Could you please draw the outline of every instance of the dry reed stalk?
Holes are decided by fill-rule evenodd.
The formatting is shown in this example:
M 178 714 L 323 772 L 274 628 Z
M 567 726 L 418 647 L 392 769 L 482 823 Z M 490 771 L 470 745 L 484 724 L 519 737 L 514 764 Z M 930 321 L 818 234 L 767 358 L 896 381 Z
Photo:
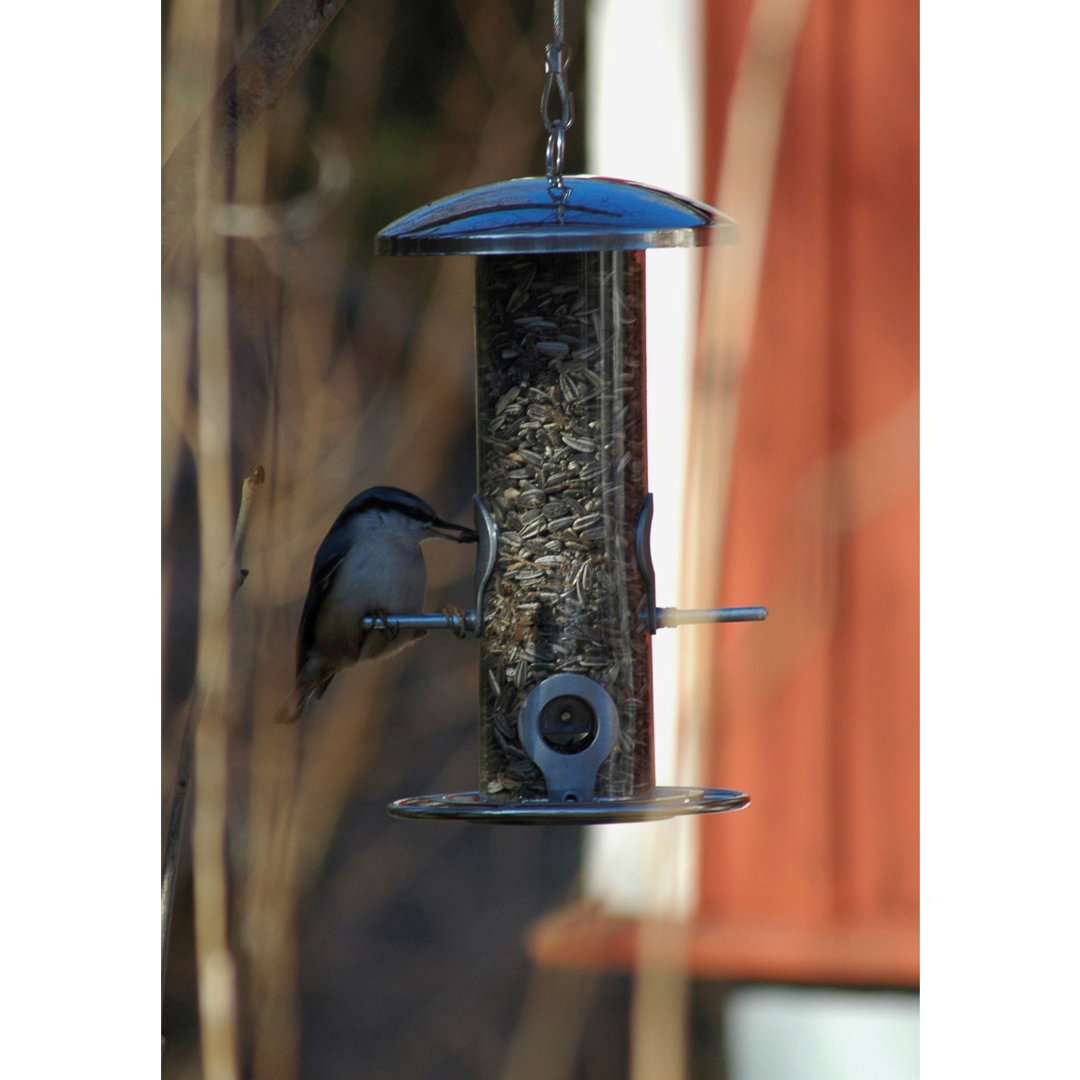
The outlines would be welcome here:
M 748 353 L 760 286 L 762 260 L 791 69 L 808 6 L 807 0 L 755 0 L 729 106 L 729 116 L 714 203 L 739 222 L 740 243 L 707 248 L 698 359 L 692 382 L 681 603 L 689 605 L 718 595 L 720 561 L 717 548 L 724 536 L 742 370 Z M 661 1080 L 681 1080 L 688 1075 L 687 1044 L 690 982 L 687 967 L 673 964 L 668 945 L 653 944 L 648 921 L 642 929 L 631 1017 L 632 1076 Z M 681 648 L 679 670 L 679 773 L 691 784 L 699 781 L 705 749 L 706 719 L 711 713 L 714 638 L 704 634 L 688 634 Z M 701 823 L 693 819 L 684 826 L 698 833 Z
M 281 0 L 222 82 L 204 112 L 199 125 L 193 126 L 169 155 L 162 172 L 162 221 L 163 259 L 167 262 L 182 242 L 195 213 L 194 195 L 201 151 L 198 128 L 211 132 L 209 168 L 222 174 L 234 159 L 239 138 L 278 100 L 287 83 L 347 0 Z
M 232 1080 L 239 1075 L 235 964 L 229 941 L 228 856 L 226 847 L 228 740 L 227 697 L 230 673 L 230 618 L 232 597 L 244 578 L 239 563 L 254 488 L 262 481 L 261 470 L 254 470 L 245 480 L 238 521 L 229 538 L 231 448 L 229 310 L 225 241 L 213 227 L 214 214 L 227 199 L 224 148 L 230 140 L 207 111 L 184 140 L 187 171 L 167 170 L 163 176 L 166 212 L 180 197 L 196 220 L 192 262 L 174 266 L 167 293 L 168 312 L 179 324 L 166 327 L 165 368 L 177 376 L 165 385 L 178 392 L 187 368 L 187 345 L 192 327 L 196 328 L 197 413 L 192 412 L 184 394 L 185 410 L 174 421 L 172 442 L 166 442 L 166 474 L 174 474 L 180 439 L 186 434 L 193 445 L 198 481 L 201 570 L 199 586 L 199 626 L 195 684 L 181 745 L 179 771 L 166 841 L 162 904 L 162 979 L 163 991 L 184 807 L 189 789 L 188 775 L 194 767 L 196 807 L 193 831 L 193 872 L 200 1024 L 204 1076 L 218 1080 Z M 166 87 L 195 96 L 216 83 L 216 65 L 222 46 L 222 5 L 213 3 L 189 10 L 197 46 L 189 42 L 187 85 L 173 80 Z M 165 245 L 175 238 L 166 229 Z M 189 298 L 194 284 L 194 309 Z
M 315 881 L 357 781 L 372 764 L 375 735 L 388 720 L 383 702 L 392 696 L 398 670 L 391 661 L 356 672 L 310 726 L 286 733 L 261 721 L 273 713 L 278 687 L 266 671 L 292 655 L 293 626 L 282 617 L 283 581 L 298 582 L 297 561 L 307 566 L 329 518 L 358 488 L 388 477 L 424 493 L 439 490 L 446 456 L 472 418 L 447 405 L 460 399 L 462 379 L 454 358 L 471 353 L 471 273 L 461 260 L 439 260 L 429 304 L 418 327 L 401 325 L 390 348 L 413 339 L 403 382 L 387 377 L 380 396 L 370 397 L 349 362 L 337 355 L 337 298 L 350 269 L 345 237 L 324 230 L 299 244 L 258 243 L 279 273 L 281 317 L 267 342 L 275 357 L 270 372 L 278 379 L 257 445 L 274 479 L 274 492 L 260 506 L 253 534 L 259 537 L 242 610 L 256 619 L 256 633 L 246 637 L 240 622 L 223 638 L 238 676 L 250 661 L 251 742 L 229 735 L 223 683 L 207 701 L 218 711 L 199 727 L 203 752 L 229 753 L 229 787 L 236 791 L 250 775 L 245 821 L 229 819 L 248 840 L 237 863 L 240 876 L 241 948 L 222 984 L 235 980 L 241 1010 L 231 1018 L 234 1059 L 247 1058 L 246 1043 L 234 1033 L 248 1021 L 254 1076 L 286 1080 L 299 1072 L 298 904 Z M 534 116 L 547 32 L 542 18 L 524 34 L 498 2 L 472 6 L 482 79 L 496 97 L 487 115 L 469 119 L 482 132 L 468 177 L 443 177 L 447 187 L 462 187 L 527 170 L 537 138 L 522 117 Z M 221 889 L 227 882 L 220 826 L 224 820 L 225 773 L 208 762 L 205 777 L 218 801 L 203 822 L 209 850 L 221 872 L 215 882 L 204 875 L 202 913 L 208 911 L 205 885 L 217 885 L 208 900 L 220 916 L 215 931 L 228 946 L 228 927 Z M 193 422 L 177 409 L 172 448 L 199 430 Z M 343 31 L 334 52 L 352 69 L 357 54 Z M 234 285 L 210 274 L 205 302 L 214 311 L 213 285 Z M 377 6 L 388 44 L 392 4 Z M 174 342 L 176 387 L 187 353 Z M 245 185 L 237 174 L 236 197 L 259 200 Z M 168 163 L 170 193 L 183 159 Z M 363 85 L 377 88 L 377 76 L 365 64 Z M 228 133 L 232 139 L 256 118 L 251 114 Z M 238 409 L 249 389 L 262 389 L 237 382 Z M 380 54 L 370 35 L 364 38 L 366 56 Z M 200 349 L 199 378 L 212 378 Z M 488 24 L 480 17 L 487 8 L 502 15 Z M 536 73 L 533 80 L 514 78 L 516 68 Z M 380 423 L 390 431 L 386 439 L 371 438 Z M 228 611 L 211 614 L 229 630 Z M 459 326 L 462 334 L 448 339 L 447 328 Z M 219 110 L 225 82 L 210 113 Z
M 630 1080 L 682 1080 L 689 1075 L 690 1044 L 689 1025 L 690 981 L 685 968 L 671 962 L 659 964 L 641 964 L 636 973 L 631 1007 L 630 1028 Z
M 556 970 L 534 969 L 531 973 L 519 1022 L 512 1038 L 500 1075 L 501 1080 L 571 1080 L 593 1002 L 602 976 L 597 972 L 571 972 Z
M 164 985 L 180 838 L 192 759 L 198 795 L 192 847 L 202 1053 L 205 1076 L 214 1080 L 234 1080 L 238 1075 L 235 1032 L 235 978 L 228 941 L 227 872 L 225 861 L 225 688 L 228 678 L 228 616 L 230 599 L 228 522 L 231 518 L 228 477 L 229 399 L 227 329 L 223 244 L 206 225 L 211 207 L 224 199 L 223 174 L 209 166 L 214 133 L 204 120 L 191 135 L 192 167 L 187 195 L 199 218 L 193 264 L 183 266 L 165 293 L 171 314 L 178 317 L 180 335 L 163 354 L 167 369 L 187 373 L 188 333 L 197 325 L 196 364 L 200 406 L 194 431 L 194 452 L 199 478 L 199 512 L 202 571 L 199 586 L 199 628 L 195 686 L 186 720 L 179 769 L 164 858 L 162 904 L 162 981 Z M 222 7 L 214 0 L 188 10 L 194 17 L 183 64 L 173 66 L 166 90 L 192 99 L 214 84 L 221 41 Z M 176 440 L 165 451 L 179 452 Z
M 276 686 L 267 695 L 265 681 L 257 682 L 250 749 L 249 836 L 248 868 L 242 886 L 242 935 L 249 976 L 246 1002 L 251 1021 L 251 1053 L 255 1076 L 287 1080 L 299 1074 L 300 1023 L 297 906 L 324 858 L 356 774 L 369 763 L 369 755 L 355 745 L 372 717 L 326 706 L 307 728 L 288 732 L 264 722 L 276 705 Z M 290 249 L 271 236 L 258 243 L 272 272 L 280 277 L 283 313 L 275 349 L 280 358 L 276 408 L 267 416 L 266 445 L 273 447 L 281 482 L 275 494 L 268 531 L 282 539 L 265 552 L 266 581 L 294 578 L 291 568 L 310 559 L 328 519 L 362 481 L 357 479 L 354 463 L 365 457 L 362 439 L 375 404 L 358 398 L 354 375 L 343 367 L 330 367 L 336 299 L 348 269 L 345 236 L 318 236 L 303 247 Z M 360 66 L 363 93 L 345 97 L 360 107 L 361 119 L 350 123 L 360 147 L 351 156 L 366 160 L 381 67 L 390 41 L 389 5 L 366 6 L 361 13 L 364 62 Z M 263 635 L 256 656 L 292 655 L 294 626 L 275 625 Z M 302 787 L 300 769 L 301 739 L 307 743 Z M 379 454 L 369 452 L 366 467 L 377 470 Z M 352 51 L 342 63 L 357 64 Z
M 278 734 L 256 714 L 252 735 L 251 751 L 252 769 L 250 796 L 250 863 L 242 889 L 242 943 L 250 974 L 246 1002 L 251 1018 L 251 1047 L 253 1074 L 263 1080 L 295 1077 L 299 1070 L 299 1043 L 298 961 L 295 890 L 294 812 L 298 763 L 298 729 Z
M 163 170 L 163 250 L 166 258 L 174 254 L 192 215 L 195 174 L 201 169 L 202 184 L 214 184 L 229 171 L 228 163 L 238 162 L 237 191 L 241 198 L 261 202 L 258 196 L 265 182 L 266 144 L 240 155 L 238 139 L 279 96 L 287 82 L 342 3 L 285 0 L 279 4 L 217 91 L 212 104 L 203 112 L 203 126 L 210 128 L 210 148 L 200 156 L 200 137 L 193 128 L 172 153 Z M 212 810 L 219 815 L 218 825 L 224 828 L 224 775 L 216 774 L 213 760 L 201 766 L 207 773 L 207 785 L 216 804 L 202 814 L 208 843 Z M 227 913 L 224 909 L 224 880 L 203 880 L 204 910 L 209 903 L 221 910 L 218 940 L 227 940 Z M 206 720 L 205 743 L 213 749 L 219 763 L 228 749 L 223 716 Z M 291 983 L 295 983 L 295 952 L 270 946 L 270 965 L 277 968 L 289 969 L 289 959 L 293 959 Z M 224 248 L 204 219 L 199 237 L 220 256 L 220 269 L 224 274 Z M 179 376 L 172 382 L 172 403 L 187 399 L 180 391 L 183 356 L 176 355 L 167 367 Z M 215 1052 L 224 1062 L 236 1052 L 222 1048 L 227 1043 L 235 1044 L 235 1012 L 227 1022 L 233 1028 L 231 1036 L 217 1038 Z M 189 772 L 191 740 L 187 732 L 181 751 L 181 773 Z M 221 410 L 216 420 L 228 424 L 228 395 L 223 394 L 215 399 Z M 173 430 L 177 435 L 193 434 L 192 427 L 181 418 L 174 421 Z M 213 207 L 226 206 L 224 184 L 214 191 Z M 166 341 L 184 341 L 183 326 L 173 325 Z M 235 972 L 218 963 L 223 983 L 235 983 Z M 228 650 L 228 628 L 217 626 L 216 640 Z M 178 437 L 166 449 L 166 465 L 175 460 Z M 247 501 L 242 500 L 238 537 L 245 530 Z M 168 905 L 170 920 L 176 867 L 172 867 Z M 225 687 L 209 704 L 224 709 Z M 213 283 L 221 287 L 215 298 L 225 297 L 228 286 L 223 278 Z M 228 356 L 219 356 L 220 368 L 227 382 Z M 257 989 L 263 981 L 256 962 L 253 980 Z M 282 943 L 282 935 L 269 935 L 266 942 Z M 282 1051 L 283 1039 L 277 1039 L 274 1050 Z M 186 777 L 182 777 L 179 789 L 186 790 Z M 218 310 L 219 330 L 225 322 Z M 183 813 L 183 798 L 179 798 L 180 818 Z M 267 866 L 279 864 L 271 855 Z M 273 822 L 271 832 L 281 832 Z M 175 274 L 183 280 L 183 269 Z M 200 378 L 201 391 L 207 383 Z
M 265 480 L 261 465 L 245 476 L 236 523 L 229 537 L 232 438 L 230 385 L 229 300 L 225 239 L 213 228 L 212 217 L 225 198 L 224 176 L 213 160 L 211 148 L 218 135 L 204 119 L 196 176 L 196 232 L 195 237 L 198 415 L 196 453 L 200 538 L 199 629 L 195 695 L 197 706 L 194 751 L 196 806 L 193 833 L 193 876 L 201 1047 L 204 1075 L 210 1080 L 234 1080 L 240 1073 L 236 967 L 230 940 L 229 897 L 229 862 L 227 844 L 229 737 L 228 695 L 232 655 L 230 624 L 232 600 L 248 572 L 239 567 L 255 489 Z
M 161 897 L 161 994 L 164 1002 L 167 967 L 183 829 L 189 789 L 193 756 L 195 726 L 193 720 L 196 700 L 192 696 L 185 711 L 177 768 L 171 799 L 163 853 Z
M 228 329 L 228 298 L 224 240 L 208 225 L 212 208 L 224 201 L 223 176 L 211 163 L 209 146 L 215 135 L 203 122 L 203 147 L 197 174 L 196 280 L 198 421 L 196 454 L 200 534 L 199 632 L 196 670 L 197 720 L 194 755 L 196 800 L 193 833 L 193 875 L 200 1027 L 203 1069 L 207 1080 L 236 1080 L 239 1075 L 236 1004 L 236 971 L 229 941 L 227 823 L 228 729 L 227 698 L 231 656 L 229 622 L 231 589 L 230 542 L 230 395 Z
M 471 356 L 472 269 L 460 260 L 439 260 L 431 293 L 418 327 L 399 330 L 414 337 L 401 388 L 364 401 L 346 373 L 325 363 L 332 349 L 334 273 L 322 275 L 319 298 L 307 291 L 301 252 L 294 250 L 283 301 L 286 348 L 281 366 L 274 474 L 282 478 L 273 507 L 282 543 L 267 553 L 274 565 L 268 578 L 297 577 L 287 568 L 297 560 L 307 564 L 329 517 L 359 488 L 389 476 L 415 491 L 430 492 L 437 487 L 446 455 L 470 418 L 446 406 L 459 398 L 462 375 L 454 358 Z M 245 884 L 245 951 L 250 965 L 255 1075 L 286 1080 L 298 1074 L 297 907 L 319 872 L 352 792 L 373 761 L 375 735 L 387 722 L 385 703 L 392 695 L 397 669 L 392 661 L 348 673 L 349 689 L 325 700 L 321 714 L 302 731 L 287 733 L 261 722 L 262 710 L 256 709 L 251 749 L 250 868 Z M 526 168 L 534 139 L 522 139 L 520 117 L 535 108 L 535 87 L 517 85 L 513 108 L 500 103 L 483 125 L 474 169 L 463 187 L 491 178 L 476 171 L 511 149 L 510 161 L 503 160 L 499 170 L 516 174 Z M 508 63 L 537 65 L 543 46 L 537 31 L 522 35 L 510 18 L 499 19 L 479 59 L 489 83 L 503 86 Z M 367 438 L 388 409 L 402 419 L 390 427 L 388 442 Z M 272 637 L 291 656 L 291 642 Z M 341 260 L 335 272 L 343 277 L 347 266 Z M 389 19 L 380 24 L 388 36 Z
M 195 726 L 194 722 L 196 698 L 192 696 L 185 711 L 182 736 L 164 847 L 162 878 L 162 924 L 161 928 L 162 992 L 164 996 L 169 943 L 175 899 L 176 879 L 182 843 L 182 833 L 192 768 Z M 248 572 L 240 565 L 249 522 L 254 493 L 264 480 L 264 471 L 261 466 L 255 466 L 244 479 L 239 510 L 233 536 L 230 564 L 234 594 L 244 582 Z
M 747 357 L 756 310 L 771 200 L 792 64 L 808 8 L 808 0 L 755 0 L 728 108 L 729 115 L 714 203 L 739 221 L 740 243 L 707 248 L 698 359 L 690 396 L 691 403 L 682 602 L 687 604 L 718 595 L 720 561 L 716 548 L 724 536 L 742 371 Z M 680 697 L 683 716 L 709 716 L 713 641 L 705 635 L 689 635 L 680 666 Z M 703 732 L 700 726 L 684 733 L 680 742 L 690 783 L 699 775 Z
M 296 907 L 297 790 L 301 741 L 310 731 L 285 730 L 268 722 L 284 693 L 273 678 L 256 678 L 252 686 L 251 732 L 247 763 L 250 779 L 247 794 L 248 841 L 240 885 L 240 936 L 247 975 L 243 1009 L 250 1028 L 252 1067 L 260 1080 L 290 1080 L 298 1074 L 300 1044 Z M 337 490 L 338 478 L 324 460 L 328 442 L 341 431 L 334 407 L 353 400 L 347 386 L 321 382 L 311 361 L 331 354 L 333 298 L 310 295 L 304 288 L 285 281 L 281 296 L 280 370 L 287 381 L 275 393 L 282 410 L 269 416 L 267 441 L 279 480 L 269 507 L 271 515 L 257 559 L 266 575 L 249 597 L 255 605 L 265 604 L 274 581 L 296 562 L 294 544 L 309 559 L 318 541 L 319 502 Z M 250 662 L 272 671 L 291 669 L 294 628 L 274 619 L 273 632 L 261 635 Z M 344 257 L 339 250 L 328 261 L 335 270 L 343 271 Z M 309 718 L 313 725 L 325 723 L 325 714 Z M 296 527 L 300 522 L 316 524 L 309 531 Z M 272 543 L 279 533 L 285 543 Z

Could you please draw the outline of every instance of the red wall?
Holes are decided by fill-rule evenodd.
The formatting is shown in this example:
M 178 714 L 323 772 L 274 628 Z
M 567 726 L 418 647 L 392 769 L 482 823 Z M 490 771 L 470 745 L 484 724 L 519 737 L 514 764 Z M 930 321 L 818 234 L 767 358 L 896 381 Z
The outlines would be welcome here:
M 771 611 L 767 624 L 718 629 L 706 775 L 711 782 L 750 791 L 753 805 L 744 812 L 704 819 L 698 960 L 704 968 L 747 976 L 911 984 L 918 974 L 918 117 L 918 5 L 911 0 L 810 0 L 795 50 L 778 152 L 754 324 L 742 374 L 719 592 L 726 603 L 764 603 Z M 748 0 L 706 0 L 706 191 L 717 192 L 728 112 L 751 7 Z M 704 351 L 696 377 L 715 384 L 717 358 Z

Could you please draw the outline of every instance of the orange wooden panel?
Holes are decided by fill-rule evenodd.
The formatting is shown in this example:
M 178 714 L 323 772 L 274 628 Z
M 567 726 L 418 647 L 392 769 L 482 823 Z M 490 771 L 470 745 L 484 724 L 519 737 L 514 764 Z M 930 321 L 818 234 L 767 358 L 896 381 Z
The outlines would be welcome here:
M 914 0 L 810 0 L 794 55 L 775 167 L 756 312 L 742 374 L 733 461 L 716 461 L 716 471 L 731 468 L 721 559 L 720 596 L 728 603 L 764 603 L 771 612 L 766 624 L 714 628 L 711 738 L 702 778 L 711 784 L 748 790 L 754 801 L 744 812 L 699 818 L 701 871 L 697 915 L 681 924 L 610 917 L 588 904 L 557 913 L 537 926 L 529 946 L 538 963 L 576 967 L 633 967 L 644 960 L 681 964 L 699 976 L 909 987 L 918 984 L 918 8 Z M 785 0 L 706 0 L 706 189 L 715 192 L 737 68 L 746 62 L 747 28 L 778 21 Z M 714 371 L 703 348 L 694 401 L 713 401 L 733 377 L 719 349 Z M 788 70 L 768 41 L 757 40 L 758 73 Z M 713 476 L 689 494 L 692 502 L 724 488 Z M 716 420 L 711 413 L 690 418 L 703 431 Z
M 734 980 L 915 987 L 919 978 L 918 952 L 906 922 L 836 923 L 823 927 L 801 927 L 770 921 L 753 922 L 721 921 L 661 922 L 609 916 L 593 905 L 580 905 L 549 916 L 534 927 L 528 943 L 530 955 L 541 967 L 633 971 L 645 964 L 677 967 L 696 975 Z
M 729 627 L 716 635 L 715 714 L 708 777 L 751 791 L 752 808 L 705 823 L 702 832 L 701 922 L 726 939 L 736 927 L 768 928 L 744 942 L 745 961 L 759 947 L 762 977 L 775 967 L 768 935 L 893 941 L 905 936 L 908 967 L 918 948 L 918 357 L 918 8 L 906 0 L 813 0 L 796 55 L 778 161 L 756 322 L 744 375 L 723 558 L 722 593 L 767 604 L 770 622 L 750 633 Z M 867 953 L 867 973 L 889 967 Z M 716 33 L 714 10 L 729 5 L 711 3 L 709 33 Z M 823 943 L 821 978 L 829 975 Z

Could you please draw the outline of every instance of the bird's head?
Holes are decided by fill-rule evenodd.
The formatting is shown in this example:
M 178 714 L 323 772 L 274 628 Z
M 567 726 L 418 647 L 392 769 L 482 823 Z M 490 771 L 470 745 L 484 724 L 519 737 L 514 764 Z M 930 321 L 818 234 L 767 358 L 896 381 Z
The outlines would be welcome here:
M 377 486 L 361 492 L 345 507 L 339 519 L 353 518 L 357 523 L 384 530 L 390 535 L 415 538 L 419 542 L 432 538 L 442 538 L 461 543 L 478 541 L 477 533 L 472 529 L 440 518 L 429 504 L 415 495 L 402 489 L 388 486 Z

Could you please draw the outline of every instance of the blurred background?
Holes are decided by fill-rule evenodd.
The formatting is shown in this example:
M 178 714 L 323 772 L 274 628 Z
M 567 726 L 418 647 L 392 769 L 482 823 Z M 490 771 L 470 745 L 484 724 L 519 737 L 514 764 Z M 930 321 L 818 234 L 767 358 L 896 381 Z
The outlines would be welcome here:
M 315 549 L 340 507 L 363 487 L 386 482 L 417 492 L 444 516 L 468 523 L 475 480 L 471 259 L 373 258 L 374 233 L 401 214 L 465 187 L 543 172 L 545 133 L 538 111 L 553 12 L 549 0 L 172 1 L 163 6 L 162 838 L 189 718 L 200 731 L 164 990 L 164 1077 L 344 1078 L 911 1077 L 918 1075 L 918 6 L 908 0 L 565 0 L 576 114 L 566 168 L 640 180 L 709 202 L 740 222 L 739 246 L 648 255 L 649 481 L 657 501 L 654 547 L 660 604 L 766 604 L 767 624 L 664 631 L 655 638 L 657 781 L 746 789 L 754 802 L 741 813 L 643 826 L 507 828 L 391 820 L 384 809 L 393 798 L 476 787 L 476 646 L 437 632 L 393 659 L 347 672 L 296 729 L 270 722 L 291 683 L 295 632 Z M 469 604 L 472 550 L 428 544 L 429 608 Z M 257 464 L 266 472 L 252 499 L 242 563 L 250 573 L 234 598 L 226 573 L 243 478 Z

